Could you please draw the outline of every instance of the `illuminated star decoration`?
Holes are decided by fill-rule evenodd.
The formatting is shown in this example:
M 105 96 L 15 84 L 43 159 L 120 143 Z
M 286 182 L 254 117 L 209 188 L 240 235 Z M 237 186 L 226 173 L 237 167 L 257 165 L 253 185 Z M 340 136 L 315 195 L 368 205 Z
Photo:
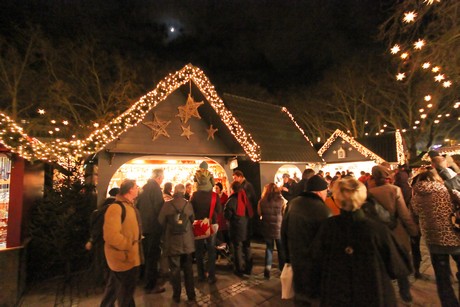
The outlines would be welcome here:
M 396 77 L 396 78 L 398 81 L 402 81 L 406 76 L 405 77 L 405 73 L 398 73 Z
M 157 118 L 154 112 L 153 115 L 153 121 L 142 123 L 152 130 L 152 140 L 154 141 L 161 135 L 162 135 L 169 138 L 170 137 L 166 130 L 166 127 L 172 122 L 170 121 L 162 121 Z
M 43 109 L 38 109 L 38 111 L 37 111 L 40 115 L 44 115 L 45 114 L 45 110 Z
M 214 135 L 218 130 L 217 128 L 213 128 L 213 125 L 211 124 L 208 130 L 207 128 L 206 130 L 208 134 L 208 136 L 207 140 L 209 140 L 211 137 L 214 141 Z
M 417 16 L 417 13 L 413 11 L 409 12 L 408 12 L 404 14 L 404 16 L 403 21 L 407 23 L 413 22 Z
M 421 39 L 418 40 L 418 41 L 414 43 L 414 48 L 418 50 L 422 49 L 423 46 L 424 48 L 425 42 L 425 41 Z
M 181 126 L 181 127 L 183 131 L 181 135 L 181 136 L 185 136 L 189 140 L 191 135 L 194 134 L 192 131 L 191 132 L 190 125 L 187 127 Z
M 396 44 L 397 45 L 394 45 L 391 49 L 391 53 L 393 54 L 397 54 L 400 50 L 400 46 Z
M 199 106 L 204 104 L 204 102 L 195 102 L 189 93 L 185 106 L 179 106 L 178 108 L 179 112 L 180 113 L 175 116 L 179 117 L 184 125 L 191 117 L 195 117 L 201 119 L 201 118 L 198 112 L 198 108 Z

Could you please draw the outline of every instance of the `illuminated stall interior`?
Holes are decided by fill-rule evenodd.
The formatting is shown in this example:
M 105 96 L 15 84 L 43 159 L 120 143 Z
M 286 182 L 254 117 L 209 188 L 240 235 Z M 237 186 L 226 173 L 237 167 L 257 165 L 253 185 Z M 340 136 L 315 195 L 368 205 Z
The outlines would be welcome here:
M 224 190 L 228 195 L 228 179 L 223 167 L 214 161 L 209 159 L 201 160 L 196 160 L 191 158 L 175 159 L 162 159 L 158 157 L 144 157 L 140 158 L 134 159 L 122 165 L 115 173 L 111 179 L 109 184 L 108 191 L 115 187 L 119 187 L 121 183 L 124 179 L 136 179 L 138 185 L 141 187 L 151 178 L 153 170 L 159 168 L 164 170 L 165 177 L 162 183 L 170 182 L 174 185 L 181 183 L 185 185 L 187 183 L 194 183 L 194 175 L 199 166 L 202 161 L 206 161 L 208 165 L 208 169 L 214 176 L 215 183 L 221 182 L 224 188 Z
M 0 248 L 5 248 L 6 246 L 7 231 L 8 221 L 8 213 L 10 189 L 11 160 L 4 154 L 0 154 Z
M 294 179 L 296 182 L 300 180 L 302 176 L 302 171 L 297 166 L 288 164 L 285 164 L 280 167 L 276 173 L 274 178 L 274 182 L 277 186 L 281 187 L 284 184 L 283 179 L 283 174 L 289 174 L 291 179 Z

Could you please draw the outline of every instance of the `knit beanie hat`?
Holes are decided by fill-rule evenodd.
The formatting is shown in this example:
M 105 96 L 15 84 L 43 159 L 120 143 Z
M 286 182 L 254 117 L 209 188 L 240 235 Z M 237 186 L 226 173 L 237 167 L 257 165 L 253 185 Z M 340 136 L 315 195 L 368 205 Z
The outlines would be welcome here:
M 208 170 L 206 169 L 208 169 L 208 165 L 207 162 L 203 161 L 204 162 L 201 162 L 199 166 L 200 168 Z
M 328 186 L 327 182 L 320 176 L 318 175 L 314 175 L 307 181 L 307 185 L 306 189 L 308 192 L 319 191 L 327 190 Z

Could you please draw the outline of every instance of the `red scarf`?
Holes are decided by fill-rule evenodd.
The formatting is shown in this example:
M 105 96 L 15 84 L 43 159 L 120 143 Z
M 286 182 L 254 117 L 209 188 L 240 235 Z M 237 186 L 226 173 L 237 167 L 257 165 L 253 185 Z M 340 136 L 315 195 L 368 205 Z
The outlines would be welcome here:
M 249 217 L 252 217 L 253 215 L 253 209 L 250 203 L 247 198 L 247 196 L 245 190 L 242 189 L 239 193 L 238 191 L 238 198 L 236 214 L 238 216 L 246 216 L 246 209 L 247 209 Z

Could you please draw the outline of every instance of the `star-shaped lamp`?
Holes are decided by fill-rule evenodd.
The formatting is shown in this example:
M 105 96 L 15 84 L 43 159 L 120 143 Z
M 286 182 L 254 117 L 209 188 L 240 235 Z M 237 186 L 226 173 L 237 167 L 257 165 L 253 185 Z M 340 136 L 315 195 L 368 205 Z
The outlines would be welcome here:
M 191 96 L 191 94 L 189 94 L 185 105 L 183 106 L 179 106 L 178 108 L 179 112 L 180 113 L 175 116 L 179 117 L 184 124 L 188 122 L 188 121 L 191 117 L 195 117 L 201 119 L 201 118 L 198 112 L 198 107 L 204 104 L 204 102 L 195 102 Z
M 192 131 L 191 132 L 190 125 L 187 127 L 181 126 L 181 127 L 183 131 L 181 135 L 181 136 L 185 136 L 189 140 L 191 135 L 194 134 Z
M 166 130 L 166 127 L 172 122 L 170 121 L 164 121 L 160 120 L 157 118 L 155 113 L 153 113 L 153 121 L 142 123 L 152 130 L 152 140 L 154 141 L 161 135 L 162 135 L 169 138 L 170 136 Z
M 208 130 L 207 128 L 206 130 L 208 134 L 208 136 L 207 140 L 209 140 L 211 137 L 214 141 L 214 135 L 218 130 L 217 128 L 213 128 L 213 125 L 211 124 Z

